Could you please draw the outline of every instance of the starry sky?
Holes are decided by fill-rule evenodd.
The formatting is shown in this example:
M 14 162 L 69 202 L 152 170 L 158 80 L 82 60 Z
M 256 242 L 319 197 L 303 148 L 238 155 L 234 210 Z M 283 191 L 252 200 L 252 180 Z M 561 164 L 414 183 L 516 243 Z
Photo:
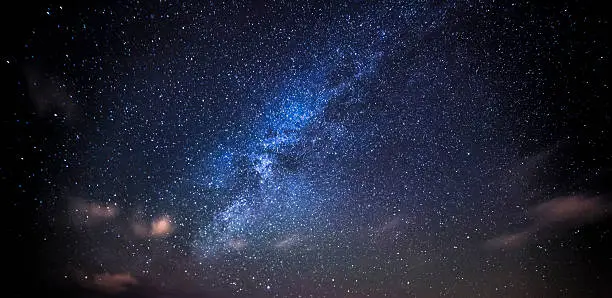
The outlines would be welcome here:
M 26 297 L 39 290 L 67 297 L 600 297 L 612 290 L 612 191 L 612 152 L 609 145 L 612 126 L 612 105 L 609 100 L 609 67 L 608 20 L 603 6 L 575 0 L 550 3 L 475 1 L 142 1 L 22 3 L 4 12 L 2 26 L 7 32 L 2 51 L 3 92 L 1 181 L 4 194 L 6 283 Z

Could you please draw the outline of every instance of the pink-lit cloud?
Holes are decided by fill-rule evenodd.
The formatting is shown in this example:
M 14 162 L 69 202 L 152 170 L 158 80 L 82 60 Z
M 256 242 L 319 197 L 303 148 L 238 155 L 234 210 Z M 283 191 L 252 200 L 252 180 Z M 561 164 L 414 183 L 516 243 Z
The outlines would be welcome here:
M 90 217 L 99 218 L 111 218 L 115 217 L 118 212 L 118 208 L 114 206 L 109 205 L 103 206 L 98 204 L 92 203 L 88 206 L 87 210 L 88 214 Z
M 485 243 L 485 247 L 491 249 L 512 249 L 520 247 L 528 241 L 531 236 L 532 231 L 528 230 L 524 230 L 519 232 L 511 234 L 507 234 L 499 236 L 489 240 Z
M 148 237 L 151 234 L 147 225 L 139 222 L 136 222 L 131 225 L 132 231 L 134 234 L 135 235 L 142 238 Z
M 569 196 L 554 199 L 540 204 L 535 207 L 532 212 L 536 218 L 538 220 L 542 223 L 561 223 L 565 222 L 578 223 L 597 219 L 607 211 L 601 199 L 597 197 Z
M 608 213 L 608 206 L 601 197 L 588 197 L 579 195 L 575 196 L 559 197 L 539 204 L 530 209 L 530 213 L 533 218 L 533 223 L 524 229 L 515 233 L 502 235 L 489 240 L 485 244 L 485 248 L 500 249 L 506 249 L 519 248 L 528 242 L 533 234 L 545 228 L 550 229 L 556 229 L 564 227 L 573 227 L 597 220 L 604 216 Z
M 156 237 L 164 237 L 170 234 L 174 231 L 174 226 L 170 217 L 166 215 L 159 218 L 158 218 L 151 223 L 151 228 L 150 232 L 151 236 Z
M 133 223 L 131 227 L 134 234 L 135 235 L 142 238 L 149 237 L 153 237 L 160 238 L 165 237 L 173 233 L 175 228 L 174 224 L 172 220 L 168 215 L 164 215 L 155 219 L 148 225 L 140 221 Z
M 129 273 L 122 273 L 114 274 L 104 273 L 95 276 L 93 283 L 94 287 L 102 291 L 107 292 L 113 294 L 125 291 L 128 287 L 133 286 L 138 284 L 138 281 Z
M 81 198 L 72 198 L 69 205 L 72 222 L 78 225 L 94 225 L 115 218 L 119 212 L 119 208 L 115 204 L 105 203 L 99 203 L 85 200 Z

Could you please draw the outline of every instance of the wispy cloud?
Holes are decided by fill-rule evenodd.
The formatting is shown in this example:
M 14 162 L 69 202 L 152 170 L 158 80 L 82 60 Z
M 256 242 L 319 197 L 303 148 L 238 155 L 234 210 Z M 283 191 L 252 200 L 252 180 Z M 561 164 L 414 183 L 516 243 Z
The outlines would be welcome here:
M 69 205 L 72 222 L 78 225 L 94 225 L 104 221 L 106 221 L 116 217 L 119 213 L 119 209 L 116 205 L 107 203 L 99 203 L 79 198 L 72 198 Z
M 594 220 L 603 215 L 606 211 L 606 207 L 601 199 L 598 197 L 571 196 L 558 198 L 542 203 L 533 208 L 533 213 L 536 219 L 541 223 L 551 224 L 562 223 L 569 223 L 580 224 L 584 222 Z
M 154 219 L 149 225 L 141 222 L 136 222 L 132 224 L 132 230 L 135 235 L 141 237 L 155 237 L 160 238 L 165 237 L 173 233 L 175 229 L 174 224 L 170 216 L 166 215 Z
M 280 249 L 287 249 L 299 243 L 301 239 L 300 239 L 299 235 L 293 234 L 288 236 L 273 244 L 274 247 Z
M 512 249 L 520 247 L 526 243 L 531 235 L 532 231 L 528 230 L 524 230 L 519 232 L 510 234 L 504 234 L 489 240 L 485 243 L 485 247 L 491 249 Z
M 138 284 L 138 281 L 129 273 L 122 273 L 114 274 L 104 273 L 95 276 L 93 283 L 94 287 L 102 291 L 114 294 L 125 291 L 128 287 L 133 286 Z
M 489 240 L 485 243 L 485 247 L 493 249 L 509 249 L 521 247 L 529 241 L 533 234 L 544 228 L 552 229 L 556 229 L 564 227 L 573 227 L 582 225 L 599 219 L 608 213 L 608 206 L 601 197 L 588 197 L 579 195 L 575 196 L 559 197 L 539 204 L 530 209 L 530 213 L 533 218 L 533 224 L 518 232 L 499 236 Z

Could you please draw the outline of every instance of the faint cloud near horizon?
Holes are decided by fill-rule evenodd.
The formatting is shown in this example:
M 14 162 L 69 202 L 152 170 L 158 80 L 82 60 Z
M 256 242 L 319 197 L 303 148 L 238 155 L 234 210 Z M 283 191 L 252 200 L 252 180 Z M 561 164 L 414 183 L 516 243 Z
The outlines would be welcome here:
M 71 198 L 69 203 L 72 222 L 77 225 L 93 225 L 112 219 L 118 215 L 119 209 L 115 204 L 102 204 L 90 201 L 80 198 Z
M 600 197 L 588 197 L 581 195 L 560 197 L 541 203 L 531 208 L 529 212 L 533 218 L 533 224 L 518 232 L 502 235 L 491 239 L 485 242 L 485 248 L 492 249 L 510 249 L 519 248 L 526 244 L 534 234 L 543 229 L 554 229 L 574 227 L 595 221 L 605 216 L 608 212 L 608 204 Z
M 99 274 L 94 277 L 93 286 L 99 290 L 112 294 L 120 293 L 128 289 L 128 287 L 133 286 L 138 284 L 138 281 L 129 273 L 116 273 L 118 274 L 102 273 L 104 274 Z

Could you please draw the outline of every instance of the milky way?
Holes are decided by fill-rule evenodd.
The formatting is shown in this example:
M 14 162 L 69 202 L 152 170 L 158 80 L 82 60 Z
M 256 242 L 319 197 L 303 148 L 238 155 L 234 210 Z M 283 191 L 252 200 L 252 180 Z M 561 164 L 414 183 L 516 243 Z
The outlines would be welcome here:
M 603 16 L 572 2 L 543 7 L 527 3 L 399 3 L 381 2 L 315 3 L 221 2 L 129 1 L 115 4 L 49 5 L 36 12 L 37 25 L 26 35 L 21 53 L 5 62 L 21 74 L 15 86 L 31 112 L 11 115 L 11 124 L 28 133 L 26 125 L 53 127 L 33 146 L 41 164 L 22 170 L 37 183 L 30 190 L 44 249 L 42 278 L 59 287 L 74 288 L 75 297 L 93 295 L 161 297 L 382 297 L 485 297 L 598 296 L 604 285 L 585 287 L 580 254 L 588 245 L 576 239 L 582 229 L 604 236 L 586 242 L 596 248 L 610 242 L 608 225 L 610 159 L 605 146 L 610 127 L 609 104 L 603 102 L 609 86 L 603 74 L 609 62 Z M 596 251 L 592 260 L 612 260 Z M 561 264 L 578 264 L 569 271 Z

